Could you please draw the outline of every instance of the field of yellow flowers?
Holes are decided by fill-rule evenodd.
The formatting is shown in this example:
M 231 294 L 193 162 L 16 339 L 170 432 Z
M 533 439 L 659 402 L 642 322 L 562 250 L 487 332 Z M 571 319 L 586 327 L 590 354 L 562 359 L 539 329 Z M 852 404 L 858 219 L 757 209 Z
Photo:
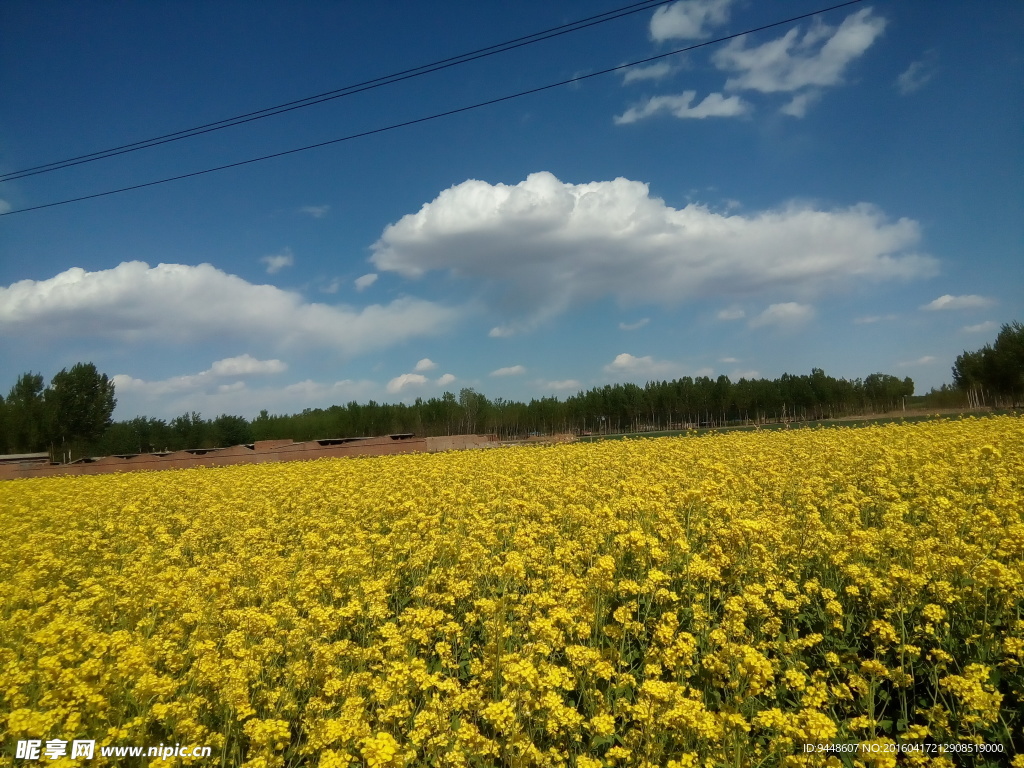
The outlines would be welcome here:
M 96 739 L 98 744 L 192 744 L 212 746 L 214 757 L 185 764 L 394 768 L 401 766 L 670 766 L 895 765 L 1024 765 L 1024 646 L 1024 418 L 1005 416 L 880 427 L 766 432 L 7 482 L 0 484 L 0 764 L 19 765 L 13 746 L 19 739 Z M 862 743 L 858 754 L 806 752 L 805 743 Z M 92 761 L 43 760 L 53 766 L 115 764 L 98 754 Z M 977 753 L 925 751 L 953 743 Z

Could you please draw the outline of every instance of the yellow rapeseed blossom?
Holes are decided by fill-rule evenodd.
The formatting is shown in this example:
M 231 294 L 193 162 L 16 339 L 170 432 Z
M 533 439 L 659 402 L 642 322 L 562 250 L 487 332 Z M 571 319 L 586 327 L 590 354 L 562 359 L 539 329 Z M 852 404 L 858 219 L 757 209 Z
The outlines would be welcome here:
M 863 742 L 855 765 L 954 765 L 958 755 L 896 754 L 895 747 L 929 740 L 987 745 L 991 764 L 1007 764 L 1024 750 L 1024 421 L 1015 415 L 853 429 L 793 430 L 129 474 L 0 482 L 0 744 L 29 739 L 95 739 L 98 745 L 185 744 L 211 746 L 216 764 L 233 767 L 409 768 L 553 767 L 842 766 L 839 755 L 807 751 L 806 744 Z M 98 753 L 89 765 L 117 765 Z

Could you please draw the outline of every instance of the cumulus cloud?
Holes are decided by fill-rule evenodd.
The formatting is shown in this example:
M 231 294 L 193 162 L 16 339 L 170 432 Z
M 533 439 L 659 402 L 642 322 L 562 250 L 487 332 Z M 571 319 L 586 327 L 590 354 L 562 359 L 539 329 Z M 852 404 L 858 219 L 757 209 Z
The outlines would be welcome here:
M 9 202 L 3 199 L 0 199 L 0 214 L 6 213 L 10 211 L 12 207 Z
M 319 219 L 324 217 L 330 210 L 330 205 L 321 205 L 319 206 L 303 206 L 298 210 L 302 213 L 311 216 L 312 218 Z
M 646 102 L 629 108 L 622 114 L 613 118 L 616 124 L 630 124 L 666 111 L 679 119 L 702 119 L 710 117 L 733 117 L 745 114 L 750 107 L 737 96 L 724 97 L 721 93 L 711 93 L 695 106 L 690 105 L 697 93 L 692 90 L 688 90 L 678 95 L 667 95 L 651 97 Z
M 802 36 L 799 27 L 790 30 L 781 37 L 755 47 L 747 47 L 746 36 L 734 39 L 714 54 L 712 60 L 720 70 L 737 73 L 726 81 L 726 90 L 753 90 L 765 93 L 795 92 L 804 89 L 813 89 L 797 96 L 782 109 L 784 113 L 799 117 L 804 115 L 808 106 L 818 95 L 817 89 L 842 83 L 845 70 L 855 60 L 864 54 L 885 29 L 886 19 L 872 15 L 872 8 L 865 8 L 849 16 L 836 29 L 816 20 Z
M 421 374 L 413 373 L 404 373 L 390 380 L 386 387 L 388 393 L 393 394 L 397 394 L 408 388 L 421 386 L 427 384 L 427 378 Z
M 278 359 L 264 360 L 259 360 L 247 354 L 231 358 L 227 358 L 214 362 L 209 372 L 218 376 L 242 376 L 272 374 L 281 373 L 287 369 L 287 364 Z
M 932 78 L 937 71 L 937 56 L 935 50 L 929 50 L 922 60 L 912 62 L 905 71 L 900 74 L 896 82 L 897 87 L 903 95 L 907 95 L 920 89 Z
M 724 357 L 719 359 L 719 362 L 730 364 L 732 364 L 740 362 L 738 358 L 730 357 Z
M 986 321 L 978 324 L 965 326 L 962 330 L 968 333 L 977 333 L 990 332 L 995 330 L 999 327 L 997 323 L 993 321 Z
M 673 66 L 667 62 L 662 61 L 646 66 L 635 66 L 624 70 L 623 79 L 623 84 L 627 84 L 635 82 L 661 79 L 673 73 Z
M 792 328 L 801 325 L 814 316 L 814 310 L 812 306 L 791 302 L 786 302 L 771 305 L 758 315 L 750 320 L 749 325 L 752 328 L 771 326 L 782 328 Z
M 927 311 L 946 310 L 963 310 L 985 308 L 990 307 L 996 303 L 993 299 L 976 295 L 965 295 L 955 296 L 946 294 L 919 308 Z
M 674 363 L 662 360 L 657 360 L 651 356 L 638 357 L 627 353 L 623 353 L 616 356 L 612 362 L 604 366 L 603 370 L 607 373 L 618 374 L 623 374 L 631 376 L 641 376 L 670 375 L 680 371 L 680 367 Z
M 364 380 L 345 380 L 329 383 L 308 380 L 296 382 L 283 386 L 262 385 L 254 387 L 251 381 L 241 381 L 218 383 L 216 379 L 209 379 L 200 386 L 168 386 L 168 382 L 182 382 L 200 374 L 178 377 L 161 381 L 148 381 L 121 374 L 114 378 L 118 401 L 115 419 L 129 419 L 137 415 L 169 419 L 186 412 L 196 411 L 208 415 L 224 413 L 235 414 L 253 418 L 263 409 L 278 413 L 294 413 L 309 407 L 326 407 L 339 402 L 360 401 L 380 397 L 380 386 L 375 382 Z
M 731 381 L 737 381 L 741 379 L 753 380 L 760 378 L 760 372 L 752 369 L 745 370 L 737 369 L 732 372 L 730 376 Z
M 521 365 L 515 365 L 513 366 L 505 367 L 494 370 L 489 375 L 493 377 L 499 377 L 521 375 L 526 373 L 526 368 Z
M 716 212 L 696 203 L 679 210 L 652 196 L 646 184 L 625 179 L 578 184 L 564 183 L 547 172 L 533 174 L 515 186 L 469 180 L 446 190 L 413 213 L 388 226 L 373 247 L 372 261 L 378 269 L 414 279 L 435 270 L 480 283 L 495 310 L 514 316 L 489 332 L 495 338 L 531 329 L 579 302 L 611 296 L 623 304 L 679 304 L 689 300 L 783 292 L 798 297 L 869 281 L 918 278 L 936 273 L 936 260 L 913 252 L 920 239 L 918 223 L 908 219 L 890 221 L 879 209 L 866 203 L 839 210 L 817 210 L 802 204 L 744 215 Z
M 645 326 L 650 322 L 650 318 L 644 318 L 632 323 L 619 323 L 619 329 L 626 331 L 631 331 L 636 330 Z
M 221 392 L 225 386 L 245 385 L 240 381 L 227 385 L 219 383 L 226 378 L 241 378 L 283 373 L 289 367 L 282 360 L 260 360 L 248 354 L 215 361 L 210 368 L 195 374 L 182 375 L 161 380 L 148 381 L 125 374 L 117 374 L 112 377 L 117 393 L 140 393 L 150 396 L 160 396 L 173 393 L 193 392 L 209 388 L 216 385 Z
M 732 0 L 682 0 L 667 6 L 659 7 L 654 13 L 650 22 L 650 34 L 652 39 L 657 42 L 673 39 L 698 39 L 710 36 L 710 28 L 725 23 L 728 19 L 728 11 Z
M 390 380 L 386 386 L 388 394 L 398 394 L 406 390 L 423 387 L 429 384 L 429 379 L 423 373 L 437 368 L 436 364 L 431 360 L 424 358 L 418 362 L 414 369 L 416 372 L 402 374 Z M 457 377 L 450 373 L 445 373 L 434 381 L 435 386 L 443 387 L 457 380 Z
M 410 339 L 444 332 L 456 319 L 459 311 L 422 300 L 403 298 L 386 305 L 372 305 L 359 309 L 345 306 L 306 302 L 300 294 L 268 285 L 257 285 L 208 265 L 161 264 L 151 269 L 145 262 L 124 262 L 113 269 L 91 272 L 75 267 L 44 281 L 24 280 L 0 289 L 0 333 L 25 333 L 56 335 L 68 338 L 104 338 L 130 342 L 192 343 L 203 340 L 231 338 L 267 343 L 283 348 L 302 347 L 330 348 L 348 356 L 388 346 Z
M 290 248 L 286 248 L 278 254 L 264 256 L 259 260 L 266 265 L 266 272 L 269 274 L 274 274 L 286 267 L 291 267 L 294 263 L 294 257 Z
M 542 381 L 536 383 L 541 389 L 551 391 L 579 391 L 581 387 L 580 381 L 575 379 L 568 379 L 564 380 Z
M 722 309 L 716 315 L 717 319 L 725 321 L 732 321 L 742 319 L 746 316 L 745 311 L 741 308 L 735 306 Z
M 360 292 L 373 285 L 378 279 L 378 275 L 374 273 L 370 273 L 361 276 L 354 281 L 355 288 Z

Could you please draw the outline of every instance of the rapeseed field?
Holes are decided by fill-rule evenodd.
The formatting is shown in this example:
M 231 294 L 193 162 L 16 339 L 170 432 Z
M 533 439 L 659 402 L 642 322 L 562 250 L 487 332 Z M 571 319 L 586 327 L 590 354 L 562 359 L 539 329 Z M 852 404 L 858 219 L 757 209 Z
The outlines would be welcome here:
M 1008 416 L 853 429 L 798 430 L 21 481 L 0 482 L 0 764 L 27 764 L 13 756 L 17 740 L 94 739 L 99 744 L 195 744 L 212 746 L 212 758 L 175 762 L 192 765 L 398 768 L 402 766 L 600 766 L 1024 765 L 1024 544 L 1024 419 Z M 92 760 L 43 759 L 53 766 L 130 764 L 97 754 Z M 809 751 L 805 744 L 861 744 L 857 753 Z

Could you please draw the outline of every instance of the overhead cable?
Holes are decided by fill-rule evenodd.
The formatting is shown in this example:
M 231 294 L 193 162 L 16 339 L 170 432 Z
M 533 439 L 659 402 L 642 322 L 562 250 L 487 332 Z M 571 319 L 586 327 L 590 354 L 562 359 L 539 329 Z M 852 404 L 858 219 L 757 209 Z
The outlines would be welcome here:
M 658 60 L 747 35 L 781 26 L 863 2 L 863 0 L 848 0 L 842 3 L 775 22 L 635 61 L 480 102 L 430 115 L 303 146 L 179 175 L 53 202 L 11 210 L 0 214 L 4 216 L 63 205 L 116 194 L 194 177 L 277 158 L 423 123 L 523 97 Z
M 673 2 L 675 0 L 644 0 L 637 3 L 529 35 L 388 75 L 206 124 L 61 160 L 0 174 L 0 182 L 15 180 L 96 161 L 205 134 L 371 90 L 435 72 L 564 35 Z

